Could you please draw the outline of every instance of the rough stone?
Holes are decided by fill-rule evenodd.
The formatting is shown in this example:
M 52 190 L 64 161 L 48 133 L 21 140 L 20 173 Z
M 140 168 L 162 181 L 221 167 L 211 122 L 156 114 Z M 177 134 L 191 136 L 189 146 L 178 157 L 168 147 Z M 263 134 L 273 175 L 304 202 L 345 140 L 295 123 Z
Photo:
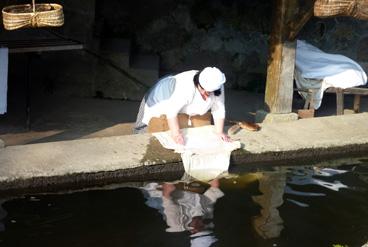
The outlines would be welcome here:
M 5 147 L 5 143 L 4 142 L 1 138 L 0 140 L 0 149 Z
M 148 134 L 142 134 L 88 139 L 12 146 L 0 150 L 0 192 L 4 190 L 33 188 L 40 187 L 52 187 L 59 184 L 67 183 L 65 188 L 86 183 L 92 185 L 104 180 L 120 178 L 129 179 L 129 175 L 134 175 L 136 170 L 142 178 L 149 179 L 157 173 L 162 173 L 174 163 L 180 163 L 180 157 L 171 150 L 164 149 Z M 243 129 L 231 137 L 247 145 L 232 153 L 232 165 L 245 165 L 251 163 L 277 161 L 282 162 L 299 160 L 301 166 L 306 158 L 319 159 L 330 157 L 336 158 L 348 155 L 351 157 L 351 153 L 366 155 L 368 148 L 368 136 L 367 113 L 358 114 L 306 119 L 290 122 L 261 124 L 261 130 L 252 132 Z M 347 126 L 354 126 L 354 128 L 347 128 Z
M 360 40 L 357 49 L 357 57 L 358 61 L 367 62 L 368 62 L 368 37 L 364 37 L 364 38 Z
M 256 120 L 254 120 L 258 123 L 270 123 L 287 122 L 294 121 L 298 120 L 298 115 L 295 113 L 278 114 L 272 113 L 267 112 L 263 110 L 258 110 L 256 113 Z

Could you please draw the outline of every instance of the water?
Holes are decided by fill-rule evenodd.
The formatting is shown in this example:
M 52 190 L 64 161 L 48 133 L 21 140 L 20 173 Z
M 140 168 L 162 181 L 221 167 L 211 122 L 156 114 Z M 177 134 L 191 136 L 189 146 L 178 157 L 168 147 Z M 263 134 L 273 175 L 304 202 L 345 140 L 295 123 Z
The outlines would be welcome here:
M 30 195 L 20 198 L 3 200 L 0 212 L 0 246 L 86 246 L 90 247 L 99 246 L 193 246 L 314 246 L 364 246 L 368 241 L 368 159 L 348 159 L 303 166 L 287 166 L 273 167 L 267 171 L 247 172 L 239 171 L 225 178 L 213 181 L 211 185 L 198 182 L 188 184 L 180 183 L 175 186 L 171 183 L 153 182 L 139 182 L 122 185 L 113 189 L 99 189 L 61 194 L 37 195 Z M 234 171 L 242 169 L 235 167 Z

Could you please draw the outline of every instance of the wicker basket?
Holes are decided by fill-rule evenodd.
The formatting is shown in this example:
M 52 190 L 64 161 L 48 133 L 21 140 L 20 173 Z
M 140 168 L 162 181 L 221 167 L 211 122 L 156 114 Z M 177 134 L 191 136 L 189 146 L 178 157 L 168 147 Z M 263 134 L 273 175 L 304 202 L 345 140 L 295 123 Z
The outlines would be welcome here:
M 316 0 L 314 6 L 314 15 L 318 17 L 327 17 L 344 16 L 348 16 L 363 20 L 368 20 L 368 2 L 365 0 Z
M 61 5 L 52 3 L 48 4 L 35 4 L 35 1 L 33 0 L 31 4 L 15 5 L 4 7 L 2 11 L 4 28 L 8 30 L 13 30 L 21 28 L 32 27 L 55 27 L 62 26 L 64 23 L 63 7 Z

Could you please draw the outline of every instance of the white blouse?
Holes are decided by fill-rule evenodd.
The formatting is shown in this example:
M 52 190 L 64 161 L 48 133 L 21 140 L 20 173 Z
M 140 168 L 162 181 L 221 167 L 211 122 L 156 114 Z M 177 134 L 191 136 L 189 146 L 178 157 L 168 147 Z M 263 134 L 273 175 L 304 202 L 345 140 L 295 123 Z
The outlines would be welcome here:
M 202 115 L 211 110 L 214 119 L 225 119 L 225 107 L 224 103 L 225 99 L 224 94 L 224 86 L 221 87 L 221 95 L 215 96 L 212 92 L 206 101 L 201 96 L 199 90 L 194 86 L 193 78 L 198 71 L 195 70 L 183 72 L 173 76 L 171 78 L 175 80 L 175 86 L 169 84 L 169 80 L 160 80 L 148 94 L 147 99 L 154 99 L 155 103 L 148 104 L 146 101 L 143 119 L 142 122 L 148 125 L 149 122 L 152 117 L 159 117 L 164 114 L 168 118 L 174 118 L 180 113 L 184 113 L 190 116 L 197 115 Z

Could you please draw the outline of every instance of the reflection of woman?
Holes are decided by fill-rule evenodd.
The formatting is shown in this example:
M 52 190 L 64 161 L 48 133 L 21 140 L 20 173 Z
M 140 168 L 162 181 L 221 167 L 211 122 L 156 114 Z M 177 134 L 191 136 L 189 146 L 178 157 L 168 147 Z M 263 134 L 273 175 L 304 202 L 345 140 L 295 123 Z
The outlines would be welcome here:
M 189 123 L 191 117 L 197 115 L 204 115 L 210 110 L 213 117 L 216 131 L 221 139 L 229 142 L 229 138 L 223 131 L 225 117 L 224 94 L 224 84 L 226 80 L 225 76 L 217 67 L 207 67 L 200 71 L 195 70 L 187 71 L 160 79 L 146 95 L 142 101 L 135 127 L 135 133 L 143 133 L 149 124 L 151 119 L 162 115 L 166 116 L 168 127 L 175 142 L 179 144 L 184 144 L 184 139 L 181 133 L 178 118 L 178 113 L 183 113 L 189 116 Z
M 186 231 L 190 233 L 191 247 L 200 246 L 209 246 L 217 240 L 213 233 L 214 224 L 212 223 L 215 202 L 220 198 L 224 196 L 223 192 L 219 188 L 219 180 L 215 179 L 210 182 L 210 187 L 202 194 L 192 192 L 178 189 L 174 184 L 168 183 L 164 183 L 161 187 L 156 184 L 150 184 L 143 188 L 145 196 L 147 200 L 146 204 L 159 210 L 159 212 L 163 215 L 168 227 L 165 231 L 170 232 L 182 232 Z

